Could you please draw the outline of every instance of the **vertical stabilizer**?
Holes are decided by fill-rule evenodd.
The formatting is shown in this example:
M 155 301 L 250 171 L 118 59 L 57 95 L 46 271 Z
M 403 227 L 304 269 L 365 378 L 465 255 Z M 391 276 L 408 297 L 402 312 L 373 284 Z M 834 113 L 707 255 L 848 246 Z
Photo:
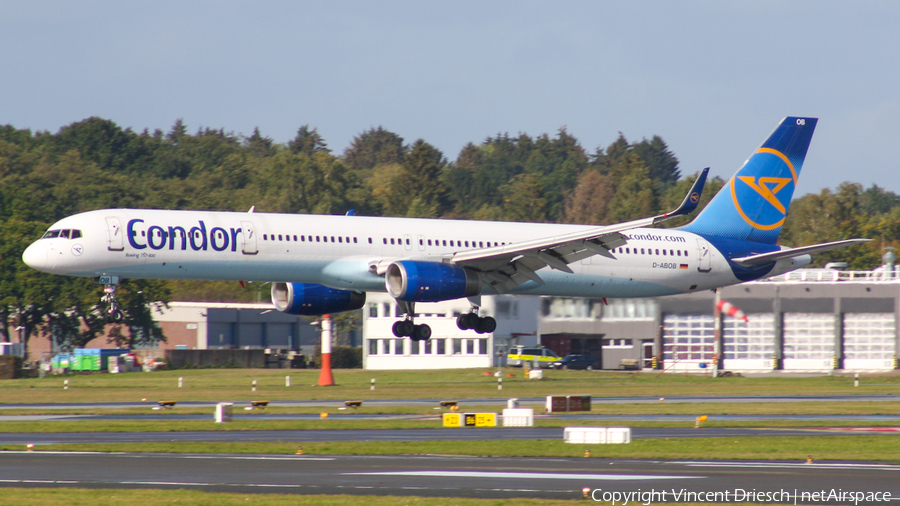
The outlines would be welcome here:
M 750 157 L 694 221 L 681 229 L 704 235 L 775 244 L 781 231 L 817 121 L 817 118 L 786 117 L 768 138 Z

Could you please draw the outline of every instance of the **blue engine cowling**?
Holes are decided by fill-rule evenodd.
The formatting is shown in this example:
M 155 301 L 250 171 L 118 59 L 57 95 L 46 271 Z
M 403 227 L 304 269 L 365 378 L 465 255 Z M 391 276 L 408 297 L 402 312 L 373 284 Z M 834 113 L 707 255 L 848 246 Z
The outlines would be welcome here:
M 429 262 L 405 260 L 391 263 L 385 274 L 385 282 L 388 293 L 397 300 L 424 302 L 435 302 L 477 295 L 481 293 L 481 280 L 479 275 L 475 272 L 453 264 L 438 262 Z
M 366 294 L 357 292 L 330 288 L 319 284 L 293 283 L 272 283 L 271 296 L 272 303 L 277 310 L 288 314 L 299 315 L 320 315 L 359 309 L 363 307 L 366 299 Z

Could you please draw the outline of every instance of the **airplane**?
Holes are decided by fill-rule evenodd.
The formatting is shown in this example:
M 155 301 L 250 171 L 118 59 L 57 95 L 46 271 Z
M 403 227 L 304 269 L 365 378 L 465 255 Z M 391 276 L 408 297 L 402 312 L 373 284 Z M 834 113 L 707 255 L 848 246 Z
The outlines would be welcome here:
M 369 291 L 389 292 L 406 316 L 393 324 L 393 335 L 420 341 L 431 337 L 431 327 L 415 324 L 415 303 L 468 298 L 472 309 L 456 319 L 459 329 L 487 333 L 495 331 L 495 319 L 478 315 L 482 294 L 520 294 L 603 298 L 654 297 L 712 289 L 785 273 L 809 264 L 813 253 L 864 242 L 868 239 L 851 239 L 795 248 L 776 245 L 818 119 L 787 116 L 692 222 L 674 229 L 646 228 L 697 209 L 709 169 L 701 171 L 680 206 L 669 213 L 606 226 L 380 217 L 284 214 L 227 212 L 132 209 L 103 209 L 77 214 L 58 221 L 23 253 L 23 261 L 34 269 L 53 274 L 90 277 L 104 286 L 107 318 L 111 323 L 124 319 L 116 297 L 116 286 L 122 278 L 222 280 L 270 282 L 273 307 L 288 314 L 319 315 L 362 308 Z

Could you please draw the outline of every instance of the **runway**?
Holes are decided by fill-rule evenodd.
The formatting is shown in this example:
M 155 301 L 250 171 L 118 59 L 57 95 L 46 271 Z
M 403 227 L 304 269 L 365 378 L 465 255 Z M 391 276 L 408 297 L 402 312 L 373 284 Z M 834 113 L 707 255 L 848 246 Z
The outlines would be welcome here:
M 672 461 L 546 458 L 478 458 L 431 456 L 313 456 L 116 454 L 35 452 L 4 452 L 0 454 L 0 486 L 196 489 L 210 491 L 257 493 L 401 495 L 500 498 L 524 497 L 561 499 L 581 497 L 584 486 L 600 499 L 620 494 L 656 493 L 655 502 L 698 500 L 725 499 L 720 502 L 775 502 L 794 504 L 793 497 L 816 492 L 846 494 L 887 494 L 900 497 L 900 467 L 875 463 L 836 463 Z M 853 504 L 852 500 L 819 501 L 815 504 Z M 858 504 L 878 504 L 877 500 L 862 501 Z
M 387 441 L 470 440 L 562 440 L 564 429 L 555 427 L 498 428 L 468 428 L 337 430 L 262 430 L 155 432 L 86 432 L 64 433 L 0 433 L 0 444 L 23 445 L 124 443 L 165 442 L 286 442 L 298 444 L 307 442 L 350 441 Z M 893 428 L 878 428 L 872 431 L 855 430 L 844 428 L 777 429 L 771 428 L 730 428 L 708 427 L 703 429 L 683 428 L 632 428 L 632 439 L 732 437 L 762 437 L 860 435 L 900 436 L 900 431 Z

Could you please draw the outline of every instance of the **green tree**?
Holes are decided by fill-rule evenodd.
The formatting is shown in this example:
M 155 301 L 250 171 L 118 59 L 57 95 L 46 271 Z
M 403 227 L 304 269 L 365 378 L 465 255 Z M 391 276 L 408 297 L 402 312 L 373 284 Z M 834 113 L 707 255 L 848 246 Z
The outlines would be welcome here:
M 288 148 L 295 153 L 304 153 L 309 156 L 313 156 L 317 152 L 321 151 L 330 152 L 325 141 L 318 132 L 316 128 L 310 130 L 308 125 L 302 125 L 294 139 L 288 143 Z

